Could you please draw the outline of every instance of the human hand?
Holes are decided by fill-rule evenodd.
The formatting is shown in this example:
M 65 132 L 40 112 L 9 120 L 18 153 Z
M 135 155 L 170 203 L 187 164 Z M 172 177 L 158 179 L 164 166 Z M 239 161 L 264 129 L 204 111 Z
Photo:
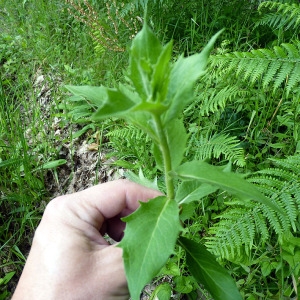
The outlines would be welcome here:
M 119 219 L 135 211 L 139 206 L 139 201 L 145 201 L 160 195 L 159 191 L 152 190 L 126 180 L 119 180 L 101 184 L 77 193 L 58 197 L 50 202 L 46 208 L 40 224 L 37 229 L 33 240 L 32 247 L 16 290 L 13 296 L 12 300 L 61 299 L 82 299 L 86 300 L 99 299 L 128 299 L 129 297 L 122 257 L 122 249 L 108 243 L 102 236 L 105 232 L 112 238 L 117 241 L 121 240 L 125 224 Z

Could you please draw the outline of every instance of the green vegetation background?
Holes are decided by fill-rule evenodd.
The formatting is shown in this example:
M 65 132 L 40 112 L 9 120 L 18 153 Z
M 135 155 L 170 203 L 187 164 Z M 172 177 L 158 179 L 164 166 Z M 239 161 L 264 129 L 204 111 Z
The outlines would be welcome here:
M 183 53 L 187 56 L 199 52 L 215 32 L 225 28 L 212 53 L 208 72 L 196 87 L 197 101 L 185 109 L 184 116 L 191 143 L 185 153 L 188 158 L 209 159 L 214 165 L 225 165 L 230 159 L 236 172 L 247 174 L 259 171 L 264 175 L 253 175 L 252 180 L 275 199 L 280 191 L 287 190 L 280 202 L 285 209 L 290 209 L 288 220 L 280 221 L 255 207 L 246 207 L 234 201 L 229 202 L 228 196 L 218 192 L 192 207 L 192 223 L 186 224 L 190 235 L 206 241 L 209 249 L 220 258 L 235 279 L 244 299 L 289 299 L 298 295 L 300 261 L 299 222 L 299 149 L 299 121 L 300 43 L 299 38 L 300 10 L 299 1 L 264 1 L 234 0 L 190 1 L 156 0 L 148 4 L 149 24 L 162 41 L 174 40 L 173 58 Z M 99 132 L 111 156 L 118 156 L 115 165 L 137 173 L 142 167 L 146 177 L 150 179 L 160 175 L 149 152 L 149 141 L 137 130 L 120 121 L 111 121 L 91 126 L 82 115 L 72 119 L 65 104 L 68 95 L 63 85 L 99 85 L 114 86 L 120 81 L 126 81 L 124 74 L 128 61 L 128 50 L 132 38 L 141 27 L 145 3 L 141 1 L 123 2 L 90 0 L 89 2 L 25 0 L 8 1 L 0 0 L 0 258 L 0 299 L 7 299 L 13 290 L 28 254 L 33 233 L 51 196 L 50 181 L 54 187 L 71 178 L 59 178 L 59 171 L 67 162 L 62 150 L 64 144 L 72 144 L 76 137 L 85 139 L 89 145 L 99 141 Z M 192 292 L 200 288 L 183 273 L 172 286 L 179 294 L 192 296 Z M 286 159 L 280 164 L 274 167 L 274 159 Z M 244 231 L 239 231 L 231 224 L 240 224 Z M 255 223 L 245 222 L 256 219 Z M 189 286 L 189 290 L 179 288 Z

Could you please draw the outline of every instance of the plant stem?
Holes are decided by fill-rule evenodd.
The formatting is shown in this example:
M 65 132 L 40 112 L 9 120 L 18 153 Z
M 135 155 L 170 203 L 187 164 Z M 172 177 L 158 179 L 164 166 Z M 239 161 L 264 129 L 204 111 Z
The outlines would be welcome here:
M 167 196 L 169 200 L 174 199 L 175 195 L 174 190 L 174 185 L 173 180 L 169 174 L 169 173 L 172 169 L 172 165 L 170 152 L 168 143 L 163 127 L 160 116 L 158 115 L 153 114 L 154 122 L 155 122 L 156 130 L 159 139 L 160 145 L 159 144 L 162 155 L 164 168 L 165 181 L 167 192 Z

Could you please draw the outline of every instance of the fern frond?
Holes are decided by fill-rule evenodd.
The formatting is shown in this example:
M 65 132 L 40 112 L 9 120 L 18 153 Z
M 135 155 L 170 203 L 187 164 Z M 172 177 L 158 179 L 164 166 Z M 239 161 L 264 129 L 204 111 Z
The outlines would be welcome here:
M 281 22 L 281 16 L 274 13 L 268 13 L 270 14 L 266 14 L 257 22 L 256 23 L 256 27 L 260 25 L 267 25 L 271 27 L 275 27 L 276 29 L 276 25 Z
M 141 167 L 145 172 L 145 176 L 149 177 L 153 177 L 153 176 L 157 170 L 155 168 L 154 158 L 151 152 L 151 140 L 148 135 L 138 128 L 132 125 L 126 124 L 121 124 L 121 126 L 117 126 L 114 128 L 110 128 L 109 132 L 105 135 L 108 139 L 110 144 L 113 151 L 110 155 L 116 156 L 118 159 L 116 163 L 127 169 L 132 170 L 139 170 Z
M 266 206 L 259 203 L 249 202 L 244 202 L 237 200 L 227 203 L 228 209 L 217 217 L 220 221 L 214 224 L 209 230 L 211 237 L 207 237 L 207 247 L 215 254 L 223 258 L 232 259 L 235 255 L 239 255 L 242 247 L 248 254 L 255 241 L 255 237 L 260 237 L 259 242 L 264 242 L 268 240 L 270 235 L 275 233 L 280 243 L 283 239 L 284 235 L 291 231 L 298 232 L 299 228 L 298 220 L 299 216 L 300 200 L 300 154 L 283 159 L 271 159 L 275 166 L 255 173 L 248 177 L 248 181 L 256 185 L 259 190 L 272 202 L 278 206 L 285 213 L 279 214 Z M 234 243 L 231 245 L 227 244 Z
M 207 158 L 219 158 L 222 154 L 226 160 L 231 160 L 235 164 L 239 166 L 245 166 L 245 160 L 243 148 L 239 147 L 240 141 L 235 138 L 226 134 L 222 134 L 220 135 L 214 135 L 213 137 L 209 138 L 200 135 L 200 140 L 194 141 L 195 155 L 195 159 L 199 160 L 203 160 Z
M 290 156 L 283 160 L 272 158 L 268 159 L 271 161 L 277 166 L 290 171 L 290 172 L 292 176 L 294 174 L 299 176 L 296 178 L 299 178 L 300 172 L 300 155 L 296 155 L 294 156 Z
M 298 177 L 297 174 L 293 173 L 291 173 L 291 170 L 288 170 L 288 171 L 282 168 L 266 168 L 268 169 L 261 170 L 256 173 L 260 175 L 260 179 L 262 179 L 264 175 L 268 176 L 274 180 L 279 180 L 281 183 L 284 179 L 284 181 L 289 181 L 292 179 L 297 180 Z M 248 180 L 253 182 L 253 179 L 249 178 L 251 179 Z M 285 163 L 284 163 L 285 165 L 287 164 Z M 257 177 L 256 179 L 258 179 Z M 255 181 L 255 178 L 254 179 Z M 280 187 L 279 188 L 280 190 Z
M 296 227 L 295 223 L 298 216 L 298 210 L 300 198 L 299 199 L 298 190 L 300 189 L 299 174 L 299 168 L 300 156 L 293 156 L 283 160 L 273 159 L 271 160 L 278 166 L 257 172 L 256 175 L 250 177 L 249 181 L 257 184 L 259 189 L 274 202 L 286 213 L 280 216 L 281 228 L 278 227 L 278 220 L 274 223 L 274 215 L 268 218 L 274 227 L 275 231 L 279 235 L 287 231 L 291 228 L 295 231 Z
M 280 180 L 270 177 L 263 176 L 259 176 L 254 178 L 249 178 L 248 181 L 250 182 L 258 185 L 258 189 L 259 189 L 267 196 L 271 198 L 276 192 L 276 191 L 281 189 L 283 185 L 283 184 Z
M 300 5 L 295 3 L 289 4 L 291 3 L 285 3 L 274 1 L 264 1 L 259 5 L 258 9 L 261 13 L 263 9 L 267 9 L 272 12 L 264 16 L 256 25 L 268 25 L 276 29 L 282 28 L 287 30 L 288 29 L 295 29 L 299 27 L 300 23 Z
M 142 131 L 134 126 L 130 125 L 110 130 L 106 135 L 110 140 L 114 140 L 114 141 L 118 140 L 121 142 L 126 143 L 129 148 L 131 145 L 135 145 L 137 142 L 141 142 L 143 141 L 146 143 L 150 141 L 150 138 Z
M 255 230 L 256 226 L 255 222 L 256 220 L 253 216 L 259 213 L 259 208 L 255 207 L 250 210 L 247 208 L 237 207 L 226 211 L 217 218 L 222 219 L 209 229 L 209 234 L 213 235 L 212 237 L 208 237 L 207 240 L 206 245 L 210 251 L 211 251 L 216 255 L 222 258 L 228 258 L 237 255 L 238 257 L 241 253 L 241 246 L 243 245 L 246 251 L 249 252 L 252 247 L 255 234 Z M 267 236 L 262 237 L 265 241 L 268 237 L 268 232 L 266 230 Z M 258 224 L 257 226 L 263 227 L 265 225 Z
M 286 83 L 286 91 L 288 95 L 293 89 L 299 85 L 300 81 L 300 76 L 299 72 L 300 64 L 300 41 L 294 44 L 289 44 L 285 43 L 280 46 L 275 46 L 273 50 L 265 49 L 252 50 L 251 52 L 236 52 L 213 56 L 211 58 L 212 67 L 215 67 L 216 72 L 221 76 L 228 74 L 234 74 L 242 80 L 253 84 L 260 80 L 261 80 L 264 88 L 268 87 L 271 83 L 274 93 L 282 84 Z
M 235 85 L 231 86 L 227 86 L 223 88 L 222 88 L 218 91 L 214 88 L 201 95 L 201 103 L 202 101 L 201 114 L 202 116 L 207 115 L 208 117 L 210 113 L 213 113 L 217 111 L 223 110 L 228 102 L 232 101 L 238 97 L 242 98 L 246 97 L 249 93 L 249 91 L 241 89 L 239 86 Z

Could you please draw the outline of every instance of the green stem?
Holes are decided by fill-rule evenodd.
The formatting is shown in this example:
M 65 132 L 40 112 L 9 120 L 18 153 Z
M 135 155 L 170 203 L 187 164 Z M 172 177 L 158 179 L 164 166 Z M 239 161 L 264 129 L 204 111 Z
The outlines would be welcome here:
M 170 200 L 175 198 L 174 185 L 173 180 L 169 174 L 172 169 L 172 165 L 170 152 L 168 143 L 163 127 L 160 116 L 153 114 L 154 119 L 156 127 L 156 131 L 159 139 L 160 144 L 160 148 L 163 158 L 164 169 L 165 181 L 167 192 L 167 196 Z

